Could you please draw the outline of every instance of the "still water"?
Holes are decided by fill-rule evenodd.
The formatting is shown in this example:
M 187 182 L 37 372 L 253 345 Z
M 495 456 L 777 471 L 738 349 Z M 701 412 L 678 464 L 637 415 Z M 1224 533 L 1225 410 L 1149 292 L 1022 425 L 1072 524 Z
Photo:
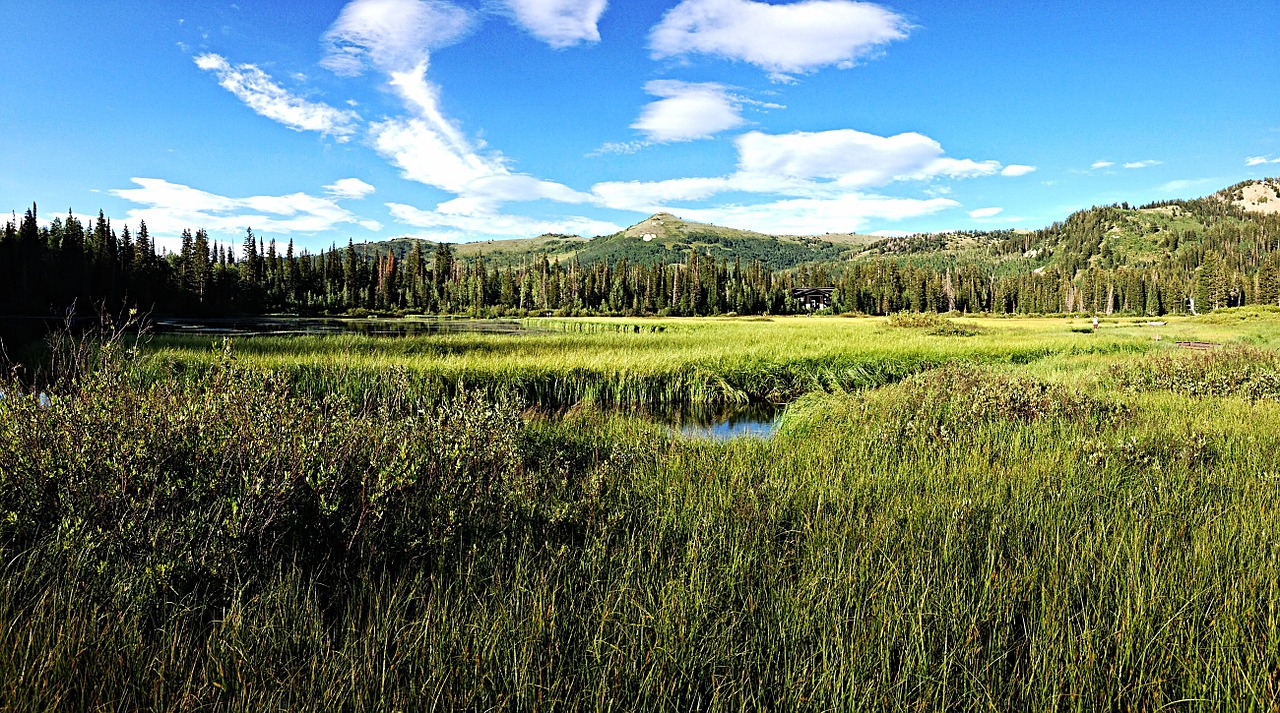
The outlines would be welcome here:
M 654 420 L 665 423 L 684 436 L 692 438 L 705 438 L 715 440 L 727 440 L 740 437 L 769 438 L 778 427 L 784 407 L 768 403 L 741 404 L 710 410 L 671 412 L 667 414 L 649 414 Z

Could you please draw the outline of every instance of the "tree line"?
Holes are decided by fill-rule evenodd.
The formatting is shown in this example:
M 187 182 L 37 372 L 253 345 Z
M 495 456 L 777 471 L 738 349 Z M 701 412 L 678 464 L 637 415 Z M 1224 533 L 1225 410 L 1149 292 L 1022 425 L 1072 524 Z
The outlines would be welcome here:
M 116 230 L 102 212 L 90 226 L 69 212 L 41 227 L 35 206 L 6 223 L 0 237 L 0 310 L 10 314 L 60 315 L 71 305 L 105 305 L 110 309 L 135 307 L 151 313 L 207 316 L 288 312 L 303 314 L 417 313 L 488 315 L 573 314 L 650 315 L 784 314 L 801 311 L 790 292 L 797 286 L 834 287 L 832 311 L 881 315 L 901 311 L 1020 313 L 1116 313 L 1154 316 L 1238 305 L 1280 303 L 1280 216 L 1247 215 L 1220 201 L 1157 203 L 1147 208 L 1171 208 L 1197 218 L 1149 237 L 1159 249 L 1148 255 L 1127 254 L 1115 237 L 1133 214 L 1126 206 L 1092 208 L 1035 233 L 990 233 L 972 237 L 980 247 L 948 251 L 937 236 L 886 239 L 856 259 L 807 264 L 785 271 L 689 250 L 681 262 L 531 258 L 521 265 L 493 267 L 482 256 L 460 259 L 448 244 L 429 245 L 417 240 L 407 251 L 369 254 L 367 246 L 334 246 L 315 254 L 247 232 L 238 250 L 210 239 L 205 230 L 184 231 L 178 252 L 159 251 L 145 223 Z

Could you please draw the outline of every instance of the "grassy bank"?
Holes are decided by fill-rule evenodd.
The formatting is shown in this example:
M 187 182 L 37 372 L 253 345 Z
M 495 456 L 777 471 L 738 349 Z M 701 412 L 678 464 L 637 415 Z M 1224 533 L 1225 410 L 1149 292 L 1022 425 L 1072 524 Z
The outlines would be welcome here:
M 108 353 L 44 407 L 10 383 L 0 406 L 0 527 L 5 583 L 0 593 L 0 703 L 7 708 L 455 709 L 729 709 L 1267 710 L 1280 694 L 1280 464 L 1280 422 L 1273 324 L 1177 324 L 1159 344 L 1136 324 L 1105 323 L 1100 335 L 1072 333 L 1066 321 L 959 320 L 983 331 L 969 336 L 936 336 L 882 320 L 796 320 L 779 323 L 680 322 L 664 332 L 511 337 L 486 352 L 414 360 L 427 344 L 490 344 L 484 339 L 379 342 L 298 340 L 293 363 L 283 342 L 246 339 L 232 352 L 199 351 L 180 379 L 155 379 L 157 359 L 178 359 L 179 346 L 137 357 Z M 451 358 L 492 365 L 494 383 L 521 368 L 592 364 L 657 374 L 690 363 L 723 365 L 726 381 L 740 360 L 890 358 L 914 365 L 880 389 L 815 389 L 792 405 L 776 437 L 718 442 L 681 439 L 648 422 L 583 406 L 560 420 L 522 420 L 517 403 L 488 393 L 325 396 L 298 389 L 290 364 L 344 355 L 353 371 L 438 369 Z M 1263 346 L 1202 354 L 1165 348 L 1178 333 Z M 630 338 L 662 337 L 661 347 L 641 349 Z
M 706 404 L 788 400 L 812 391 L 838 392 L 877 387 L 946 363 L 1023 364 L 1089 356 L 1104 357 L 1173 348 L 1172 342 L 1183 339 L 1280 344 L 1280 323 L 1266 322 L 1248 328 L 1184 320 L 1153 328 L 1133 319 L 1107 321 L 1093 334 L 1087 320 L 1064 318 L 1019 319 L 937 318 L 943 325 L 904 326 L 884 318 L 794 318 L 771 319 L 603 320 L 535 320 L 540 327 L 566 329 L 525 335 L 448 334 L 390 339 L 364 336 L 260 337 L 237 341 L 235 354 L 242 364 L 282 374 L 297 392 L 313 396 L 342 392 L 354 398 L 411 392 L 443 397 L 470 390 L 494 395 L 515 392 L 531 403 L 566 405 L 585 400 L 605 404 Z M 156 379 L 179 378 L 191 372 L 202 373 L 220 357 L 213 338 L 164 336 L 149 341 L 147 369 Z

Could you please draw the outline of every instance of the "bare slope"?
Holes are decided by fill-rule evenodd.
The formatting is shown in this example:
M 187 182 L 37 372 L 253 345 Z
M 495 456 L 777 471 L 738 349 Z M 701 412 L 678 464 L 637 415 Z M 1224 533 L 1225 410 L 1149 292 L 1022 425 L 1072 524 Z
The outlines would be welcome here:
M 1216 198 L 1229 202 L 1247 212 L 1252 212 L 1268 214 L 1280 214 L 1280 178 L 1269 178 L 1265 179 L 1247 181 L 1214 194 Z

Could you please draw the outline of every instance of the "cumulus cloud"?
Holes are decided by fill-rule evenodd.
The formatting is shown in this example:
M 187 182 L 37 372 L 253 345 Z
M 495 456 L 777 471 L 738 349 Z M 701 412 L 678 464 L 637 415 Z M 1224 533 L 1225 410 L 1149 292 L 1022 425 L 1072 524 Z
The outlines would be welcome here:
M 856 230 L 872 219 L 894 220 L 928 214 L 959 206 L 959 202 L 936 195 L 927 199 L 893 198 L 867 193 L 868 189 L 899 181 L 994 175 L 1002 170 L 998 162 L 947 157 L 939 143 L 917 133 L 883 137 L 848 129 L 823 132 L 799 132 L 777 135 L 749 132 L 737 138 L 738 170 L 726 176 L 684 178 L 646 182 L 602 182 L 592 187 L 592 193 L 607 207 L 643 212 L 668 210 L 688 218 L 778 232 L 809 234 L 839 229 Z M 687 207 L 725 192 L 775 197 L 756 203 L 743 202 L 719 207 Z
M 1001 171 L 1001 176 L 1012 177 L 1016 177 L 1029 174 L 1037 170 L 1037 167 L 1028 165 L 1011 164 L 1004 167 Z
M 904 18 L 876 4 L 846 0 L 810 0 L 782 5 L 746 0 L 684 0 L 666 14 L 650 33 L 650 49 L 655 58 L 702 54 L 751 63 L 782 79 L 784 75 L 810 72 L 825 66 L 850 67 L 858 60 L 875 52 L 888 43 L 906 38 L 910 26 Z
M 1123 164 L 1124 168 L 1129 169 L 1138 169 L 1156 166 L 1162 164 L 1162 161 L 1156 160 L 1140 160 L 1142 161 L 1127 162 Z
M 644 85 L 646 92 L 660 99 L 643 107 L 639 118 L 630 126 L 646 136 L 649 141 L 660 143 L 688 141 L 709 138 L 722 131 L 736 128 L 744 124 L 740 103 L 729 94 L 725 86 L 717 83 L 690 83 L 673 80 L 653 80 Z
M 232 65 L 221 55 L 209 53 L 196 56 L 195 63 L 200 69 L 213 73 L 218 79 L 220 86 L 229 91 L 257 113 L 296 131 L 314 131 L 333 137 L 340 142 L 349 141 L 360 121 L 359 115 L 354 111 L 338 109 L 323 103 L 309 101 L 290 93 L 259 68 L 251 64 Z
M 845 188 L 857 188 L 883 185 L 896 180 L 924 180 L 937 177 L 958 178 L 994 174 L 1002 168 L 997 161 L 979 161 L 946 157 L 940 144 L 931 138 L 912 132 L 885 137 L 849 129 L 820 132 L 796 132 L 775 135 L 754 131 L 741 135 L 736 142 L 739 155 L 739 173 L 751 176 L 808 179 L 828 179 Z
M 229 235 L 240 234 L 250 226 L 255 232 L 274 234 L 327 232 L 343 225 L 357 225 L 371 231 L 381 230 L 382 226 L 376 221 L 363 219 L 339 205 L 333 197 L 313 196 L 302 192 L 281 196 L 253 196 L 242 198 L 227 197 L 161 179 L 149 178 L 132 178 L 136 188 L 111 190 L 111 194 L 142 207 L 129 210 L 126 216 L 130 222 L 146 220 L 150 232 L 162 237 L 179 235 L 182 230 L 204 228 L 213 234 Z
M 406 71 L 428 60 L 430 52 L 457 42 L 468 34 L 475 25 L 473 12 L 441 0 L 354 0 L 345 6 L 324 36 L 326 55 L 320 65 L 341 76 L 357 76 L 370 66 L 386 71 Z
M 375 192 L 375 187 L 357 178 L 339 179 L 332 184 L 324 186 L 327 193 L 337 199 L 362 199 Z
M 976 219 L 991 218 L 1003 212 L 1003 208 L 999 207 L 987 207 L 969 211 L 969 216 Z
M 612 223 L 573 216 L 549 220 L 495 213 L 453 213 L 442 210 L 425 210 L 409 205 L 397 203 L 386 203 L 387 207 L 398 222 L 417 228 L 422 228 L 431 231 L 419 236 L 438 241 L 464 242 L 482 239 L 528 237 L 546 233 L 569 234 L 592 236 L 617 232 L 621 228 Z
M 607 0 L 501 0 L 515 22 L 534 36 L 554 48 L 564 48 L 583 42 L 598 42 L 600 38 L 597 23 L 607 5 Z
M 1115 166 L 1115 163 L 1110 161 L 1101 160 L 1093 163 L 1090 167 L 1092 169 L 1102 169 L 1111 167 Z

